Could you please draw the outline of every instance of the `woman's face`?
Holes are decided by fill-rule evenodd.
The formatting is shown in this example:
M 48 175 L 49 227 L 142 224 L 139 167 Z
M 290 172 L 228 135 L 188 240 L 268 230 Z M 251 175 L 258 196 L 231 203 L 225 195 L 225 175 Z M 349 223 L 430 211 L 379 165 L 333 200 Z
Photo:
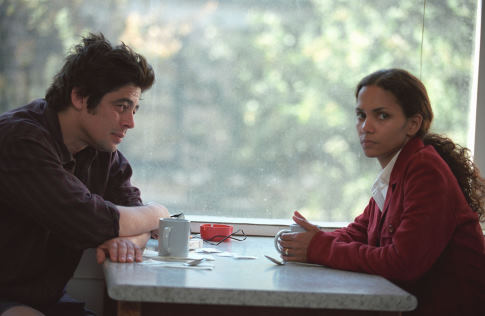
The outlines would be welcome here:
M 419 119 L 411 118 L 406 118 L 402 109 L 393 94 L 377 86 L 369 85 L 371 86 L 364 86 L 358 93 L 356 110 L 357 122 L 356 128 L 359 136 L 361 145 L 366 156 L 377 158 L 383 169 L 393 157 L 417 131 L 416 126 L 419 128 L 420 123 Z

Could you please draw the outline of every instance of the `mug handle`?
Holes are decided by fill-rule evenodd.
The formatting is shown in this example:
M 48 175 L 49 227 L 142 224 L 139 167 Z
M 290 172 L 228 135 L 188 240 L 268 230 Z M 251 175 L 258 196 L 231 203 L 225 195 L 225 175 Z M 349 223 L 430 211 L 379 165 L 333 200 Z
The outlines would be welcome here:
M 169 236 L 171 231 L 171 227 L 165 227 L 163 228 L 162 239 L 162 248 L 166 250 L 166 252 L 170 253 L 169 242 Z
M 282 250 L 278 242 L 280 235 L 284 233 L 290 233 L 291 231 L 287 229 L 286 229 L 279 231 L 275 236 L 274 241 L 274 245 L 277 251 L 281 254 L 282 254 Z

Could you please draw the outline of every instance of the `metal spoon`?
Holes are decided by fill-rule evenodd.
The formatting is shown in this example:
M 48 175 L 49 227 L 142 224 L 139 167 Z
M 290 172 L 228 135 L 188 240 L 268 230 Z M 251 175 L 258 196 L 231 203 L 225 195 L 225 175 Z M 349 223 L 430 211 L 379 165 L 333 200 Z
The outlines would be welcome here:
M 267 255 L 264 255 L 267 259 L 278 265 L 285 265 L 286 263 L 286 261 L 279 260 L 275 258 L 271 257 Z
M 197 259 L 194 259 L 184 263 L 184 265 L 189 266 L 196 266 L 200 264 L 201 262 L 205 261 L 205 258 L 201 258 Z

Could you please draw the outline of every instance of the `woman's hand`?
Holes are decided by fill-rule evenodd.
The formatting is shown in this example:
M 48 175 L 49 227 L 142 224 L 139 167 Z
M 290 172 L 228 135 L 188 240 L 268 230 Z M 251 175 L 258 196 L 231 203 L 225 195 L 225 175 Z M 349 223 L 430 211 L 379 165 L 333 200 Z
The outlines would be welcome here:
M 314 236 L 319 230 L 317 226 L 310 223 L 297 211 L 294 212 L 293 220 L 299 225 L 303 227 L 307 231 L 303 232 L 285 233 L 281 234 L 280 238 L 279 243 L 283 250 L 282 258 L 286 261 L 290 261 L 307 262 L 307 250 L 309 245 L 311 241 Z

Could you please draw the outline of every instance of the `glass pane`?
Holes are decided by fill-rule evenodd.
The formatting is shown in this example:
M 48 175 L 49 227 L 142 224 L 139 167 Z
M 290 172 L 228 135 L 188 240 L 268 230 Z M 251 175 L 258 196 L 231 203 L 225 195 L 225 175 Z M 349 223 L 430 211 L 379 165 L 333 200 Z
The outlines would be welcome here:
M 0 48 L 0 98 L 2 111 L 27 103 L 31 98 L 42 97 L 53 75 L 61 67 L 66 49 L 79 41 L 79 36 L 89 31 L 102 31 L 114 44 L 121 40 L 146 56 L 155 69 L 157 80 L 153 88 L 145 94 L 141 109 L 136 116 L 136 125 L 120 148 L 136 170 L 132 182 L 141 188 L 144 201 L 154 200 L 167 205 L 170 210 L 193 214 L 244 217 L 289 218 L 294 210 L 299 209 L 311 220 L 349 221 L 362 212 L 370 197 L 370 188 L 379 169 L 377 162 L 363 156 L 355 131 L 355 86 L 362 76 L 381 68 L 397 67 L 404 68 L 421 77 L 428 89 L 436 113 L 434 131 L 447 134 L 463 145 L 466 141 L 473 60 L 476 1 L 427 1 L 425 29 L 423 34 L 423 1 L 339 0 L 240 0 L 206 1 L 197 0 L 139 1 L 108 0 L 102 1 L 24 1 L 0 0 L 0 31 L 3 44 Z

